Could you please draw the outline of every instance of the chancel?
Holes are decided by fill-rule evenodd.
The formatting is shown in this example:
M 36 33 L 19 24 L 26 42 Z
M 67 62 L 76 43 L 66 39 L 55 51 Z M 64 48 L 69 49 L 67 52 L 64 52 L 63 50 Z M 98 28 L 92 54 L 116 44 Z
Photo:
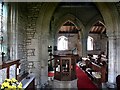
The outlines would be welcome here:
M 119 89 L 120 83 L 119 74 L 120 76 L 120 58 L 119 60 L 120 52 L 120 2 L 115 1 L 113 2 L 98 2 L 94 0 L 93 2 L 87 1 L 89 2 L 76 2 L 73 0 L 69 0 L 66 2 L 60 0 L 57 2 L 47 2 L 43 1 L 39 2 L 35 0 L 37 2 L 29 2 L 26 0 L 23 2 L 19 2 L 20 0 L 14 2 L 11 0 L 2 0 L 0 3 L 0 88 L 6 79 L 11 79 L 13 78 L 22 83 L 22 87 L 26 90 L 31 89 L 29 90 L 42 89 L 54 89 L 59 88 L 64 89 L 71 89 L 75 88 L 76 89 L 81 90 L 81 88 L 93 88 L 98 90 L 101 89 Z M 54 1 L 50 0 L 48 1 Z

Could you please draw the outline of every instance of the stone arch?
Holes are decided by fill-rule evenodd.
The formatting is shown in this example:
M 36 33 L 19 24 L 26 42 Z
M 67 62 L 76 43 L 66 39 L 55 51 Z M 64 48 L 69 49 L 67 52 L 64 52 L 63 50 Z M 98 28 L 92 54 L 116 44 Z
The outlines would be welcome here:
M 46 82 L 47 84 L 48 78 L 48 51 L 47 53 L 48 49 L 48 45 L 51 45 L 52 42 L 50 38 L 49 40 L 49 32 L 50 20 L 56 7 L 58 3 L 43 3 L 43 5 L 41 6 L 38 18 L 36 22 L 36 37 L 38 40 L 38 49 L 37 51 L 39 55 L 38 56 L 38 60 L 41 60 L 39 61 L 40 63 L 39 67 L 40 71 L 39 73 L 40 81 L 39 79 L 41 86 L 45 84 Z
M 78 29 L 82 29 L 83 30 L 85 28 L 81 21 L 76 17 L 73 15 L 71 14 L 67 14 L 63 16 L 62 15 L 61 19 L 60 19 L 56 21 L 54 27 L 55 25 L 54 30 L 54 35 L 57 33 L 59 29 L 62 25 L 62 24 L 68 20 L 72 21 L 78 28 Z M 56 31 L 55 32 L 55 30 L 56 30 Z
M 119 21 L 118 16 L 118 12 L 116 7 L 114 3 L 100 3 L 96 2 L 95 4 L 99 10 L 104 20 L 104 22 L 106 26 L 108 36 L 111 35 L 112 32 L 112 36 L 113 34 L 114 36 L 116 31 L 114 31 L 118 29 L 118 24 L 117 23 L 119 22 L 118 19 Z
M 68 20 L 69 20 L 75 24 L 78 28 L 79 29 L 81 30 L 80 34 L 82 35 L 83 34 L 83 30 L 85 30 L 85 28 L 81 21 L 76 17 L 74 15 L 70 14 L 67 14 L 63 16 L 62 15 L 61 19 L 60 19 L 56 21 L 55 20 L 55 25 L 53 26 L 55 26 L 53 30 L 55 30 L 52 32 L 54 32 L 53 36 L 54 34 L 54 39 L 58 40 L 56 38 L 58 37 L 56 36 L 59 30 L 59 29 L 62 25 L 62 24 Z M 55 42 L 57 42 L 56 40 Z
M 53 29 L 52 29 L 54 33 L 53 32 L 54 40 L 54 44 L 57 45 L 57 35 L 59 34 L 57 34 L 59 30 L 59 29 L 63 24 L 64 23 L 68 20 L 69 20 L 75 24 L 78 28 L 80 30 L 79 35 L 80 41 L 78 42 L 81 42 L 81 45 L 79 45 L 80 47 L 80 51 L 79 51 L 82 56 L 82 51 L 83 53 L 82 48 L 83 44 L 82 46 L 82 41 L 80 37 L 84 36 L 83 35 L 83 30 L 85 30 L 85 27 L 79 19 L 73 15 L 68 13 L 68 14 L 65 15 L 61 17 L 62 18 L 54 22 L 54 26 L 51 26 L 55 28 Z
M 87 36 L 89 33 L 89 32 L 94 24 L 96 24 L 96 22 L 101 21 L 103 24 L 104 22 L 103 18 L 99 15 L 98 15 L 94 17 L 87 23 L 86 28 Z

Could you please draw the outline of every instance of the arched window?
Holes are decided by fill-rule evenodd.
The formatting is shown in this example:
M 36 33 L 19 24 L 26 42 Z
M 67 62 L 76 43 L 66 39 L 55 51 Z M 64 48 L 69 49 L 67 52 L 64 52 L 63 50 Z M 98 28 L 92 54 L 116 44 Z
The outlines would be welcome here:
M 60 36 L 58 39 L 58 43 L 57 44 L 58 50 L 68 50 L 68 38 L 64 36 Z
M 93 38 L 89 36 L 88 35 L 87 44 L 87 50 L 93 50 Z

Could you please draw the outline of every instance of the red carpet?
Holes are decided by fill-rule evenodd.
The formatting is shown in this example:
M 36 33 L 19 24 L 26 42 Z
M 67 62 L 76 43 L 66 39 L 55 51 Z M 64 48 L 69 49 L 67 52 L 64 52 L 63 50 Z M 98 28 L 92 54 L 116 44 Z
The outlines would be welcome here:
M 95 84 L 90 80 L 86 73 L 82 71 L 79 67 L 79 66 L 76 65 L 76 75 L 78 79 L 77 84 L 78 90 L 83 90 L 83 89 L 87 90 L 88 89 L 95 90 L 99 90 Z

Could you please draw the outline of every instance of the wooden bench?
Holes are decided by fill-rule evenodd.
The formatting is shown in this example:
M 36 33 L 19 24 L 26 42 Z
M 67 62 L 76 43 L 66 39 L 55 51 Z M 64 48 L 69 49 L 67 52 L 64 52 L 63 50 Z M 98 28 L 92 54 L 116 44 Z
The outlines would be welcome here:
M 94 63 L 89 60 L 84 61 L 86 62 L 86 71 L 85 71 L 88 75 L 98 86 L 99 87 L 101 87 L 102 83 L 105 83 L 106 81 L 106 74 L 107 70 L 106 72 L 107 64 L 106 65 L 102 65 L 100 66 Z M 87 70 L 87 68 L 90 68 L 90 70 Z

